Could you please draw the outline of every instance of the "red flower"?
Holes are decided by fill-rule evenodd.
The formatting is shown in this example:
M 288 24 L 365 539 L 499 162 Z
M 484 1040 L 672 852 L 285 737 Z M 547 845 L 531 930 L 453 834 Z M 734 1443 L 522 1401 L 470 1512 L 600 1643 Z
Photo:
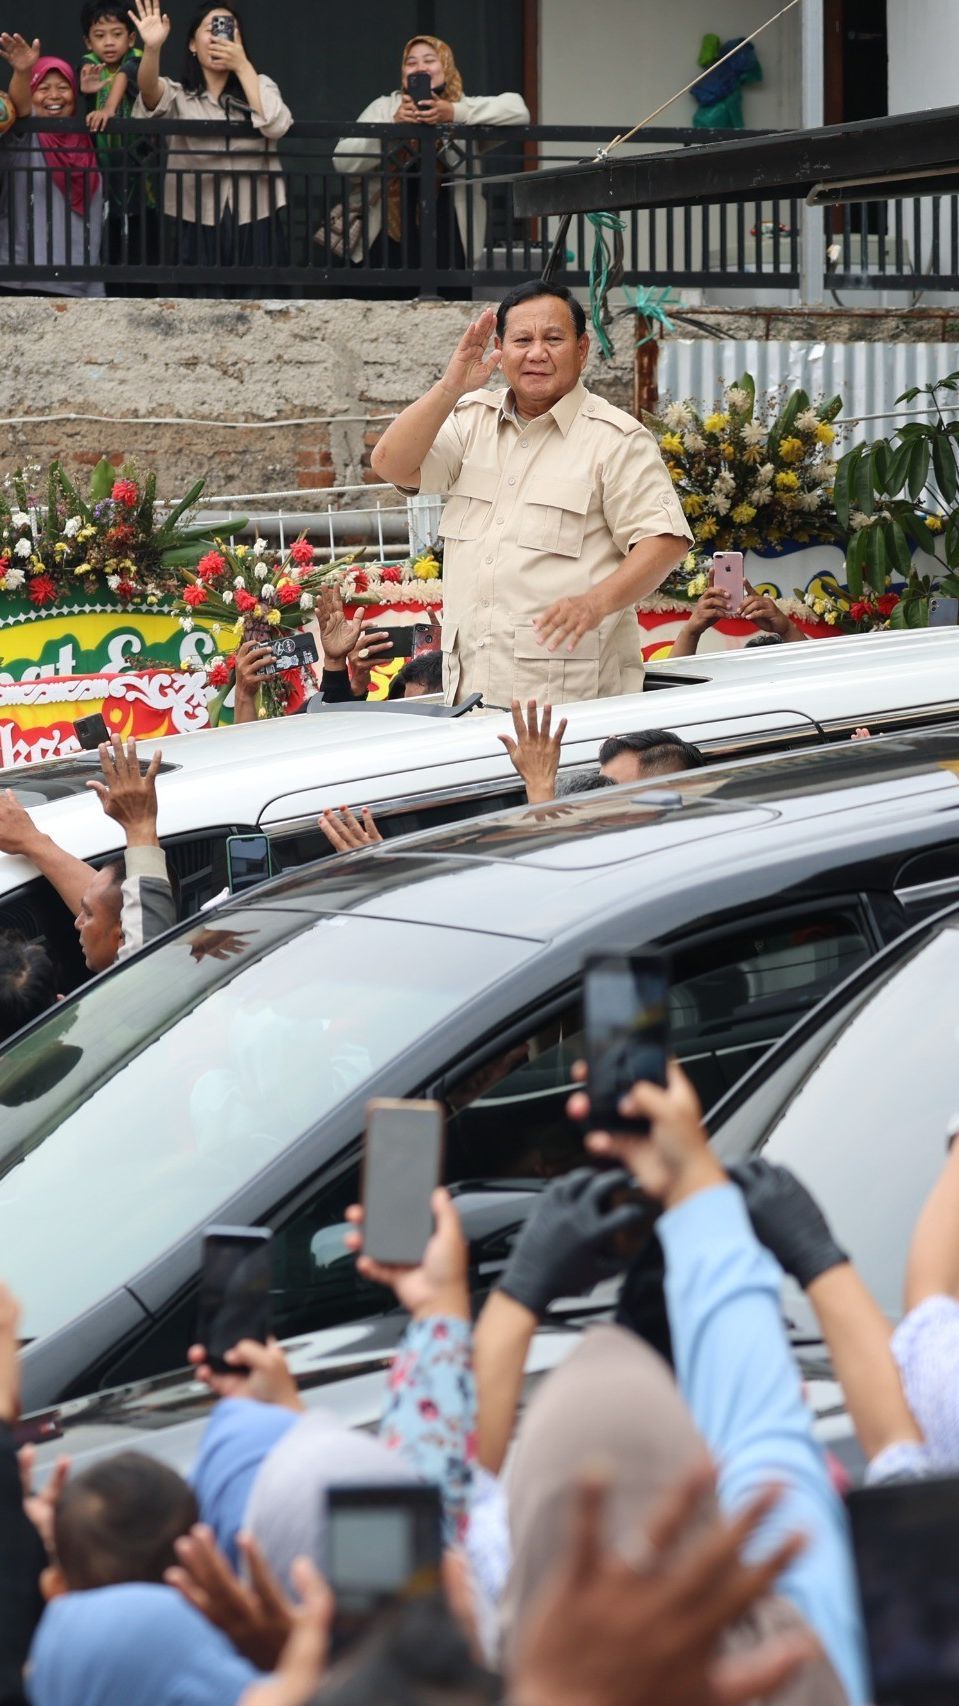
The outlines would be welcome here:
M 131 508 L 137 503 L 139 496 L 138 486 L 132 481 L 127 479 L 119 479 L 114 484 L 111 495 L 114 502 L 126 508 Z
M 255 608 L 257 601 L 249 592 L 243 589 L 239 589 L 236 593 L 235 598 L 235 603 L 236 607 L 241 613 L 245 614 L 251 611 Z
M 402 583 L 403 577 L 403 570 L 398 566 L 391 566 L 382 569 L 380 576 L 383 582 L 391 584 L 398 584 Z
M 868 604 L 863 601 L 859 601 L 852 604 L 850 610 L 850 615 L 854 621 L 861 621 L 867 617 L 870 612 Z
M 133 598 L 136 589 L 133 583 L 127 580 L 120 580 L 116 588 L 116 595 L 123 601 L 128 602 Z
M 51 577 L 47 575 L 37 575 L 30 581 L 28 591 L 29 598 L 35 605 L 40 606 L 54 601 L 56 597 L 56 587 Z
M 308 540 L 304 538 L 296 541 L 290 548 L 290 558 L 298 567 L 312 567 L 314 562 L 314 551 Z
M 216 661 L 207 672 L 207 683 L 217 688 L 227 686 L 231 678 L 231 671 L 226 661 L 221 659 Z
M 107 541 L 118 546 L 126 546 L 133 543 L 136 536 L 135 529 L 129 523 L 123 523 L 115 526 L 107 532 Z
M 278 586 L 278 600 L 281 606 L 287 606 L 298 602 L 301 595 L 299 586 L 291 584 Z
M 887 593 L 880 597 L 877 601 L 876 607 L 878 611 L 884 618 L 888 618 L 901 601 L 899 595 L 892 593 Z
M 364 571 L 356 571 L 352 577 L 354 590 L 359 593 L 365 592 L 369 586 L 369 577 Z
M 198 577 L 202 580 L 215 580 L 224 572 L 227 566 L 226 561 L 218 552 L 210 552 L 200 559 L 196 571 Z
M 184 601 L 191 607 L 196 607 L 203 604 L 207 601 L 207 594 L 205 588 L 199 584 L 193 584 L 187 586 L 184 592 Z

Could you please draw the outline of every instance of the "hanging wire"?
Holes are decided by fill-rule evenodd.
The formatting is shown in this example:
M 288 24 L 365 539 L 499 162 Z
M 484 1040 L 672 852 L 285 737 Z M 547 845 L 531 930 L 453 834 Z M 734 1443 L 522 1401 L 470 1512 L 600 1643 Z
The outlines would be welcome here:
M 611 317 L 608 299 L 610 291 L 622 283 L 624 272 L 624 252 L 623 233 L 626 227 L 625 222 L 619 215 L 606 212 L 586 214 L 587 221 L 594 227 L 594 238 L 589 277 L 589 294 L 591 318 L 603 359 L 612 359 L 613 346 L 607 330 Z M 611 253 L 606 232 L 613 232 L 613 247 Z

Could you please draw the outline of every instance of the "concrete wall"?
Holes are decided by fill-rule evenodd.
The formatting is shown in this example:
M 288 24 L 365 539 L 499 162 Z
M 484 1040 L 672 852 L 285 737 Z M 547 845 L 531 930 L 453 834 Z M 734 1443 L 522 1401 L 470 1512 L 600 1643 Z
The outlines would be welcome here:
M 764 0 L 686 0 L 678 7 L 659 6 L 652 0 L 603 0 L 592 21 L 579 0 L 542 0 L 540 17 L 541 121 L 546 124 L 633 124 L 697 75 L 697 59 L 703 35 L 714 32 L 726 39 L 749 34 L 777 9 Z M 745 91 L 744 109 L 747 126 L 780 128 L 801 122 L 800 26 L 798 9 L 764 34 L 756 43 L 765 81 Z M 656 123 L 689 126 L 696 106 L 691 94 L 680 99 Z
M 83 471 L 105 454 L 118 462 L 127 455 L 158 472 L 160 497 L 177 497 L 199 477 L 207 481 L 207 495 L 329 487 L 371 479 L 368 456 L 384 424 L 367 417 L 394 413 L 434 381 L 471 314 L 470 304 L 333 302 L 230 303 L 133 300 L 74 300 L 4 299 L 0 313 L 0 362 L 6 430 L 0 450 L 0 477 L 23 465 L 61 457 L 69 470 Z M 957 344 L 959 311 L 857 314 L 698 309 L 728 340 L 872 341 Z M 594 357 L 587 374 L 589 385 L 622 407 L 632 406 L 632 355 L 627 328 L 616 331 L 617 355 L 607 367 Z M 744 358 L 735 341 L 730 341 L 724 376 L 740 373 Z M 283 420 L 337 416 L 333 422 L 287 426 Z M 298 509 L 323 506 L 323 496 L 286 503 Z M 69 415 L 96 416 L 106 420 L 43 419 Z
M 892 0 L 888 7 L 889 113 L 900 113 L 954 105 L 956 101 L 956 64 L 959 57 L 959 9 L 953 0 Z

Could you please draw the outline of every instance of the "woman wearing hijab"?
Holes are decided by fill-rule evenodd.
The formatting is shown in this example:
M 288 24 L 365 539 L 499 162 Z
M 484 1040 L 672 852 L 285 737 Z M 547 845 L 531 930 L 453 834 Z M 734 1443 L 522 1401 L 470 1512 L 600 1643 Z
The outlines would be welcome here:
M 53 129 L 1 142 L 8 154 L 0 192 L 0 267 L 96 267 L 100 262 L 104 196 L 94 148 L 85 128 L 75 133 Z M 65 60 L 42 55 L 39 39 L 29 45 L 20 35 L 0 34 L 0 55 L 14 68 L 8 96 L 19 116 L 51 121 L 74 117 L 79 93 L 75 72 Z M 0 290 L 73 296 L 103 296 L 104 284 L 74 280 L 32 278 L 9 279 Z
M 440 268 L 466 271 L 485 241 L 486 205 L 480 184 L 466 184 L 466 152 L 451 133 L 451 127 L 467 125 L 528 125 L 531 116 L 519 93 L 509 92 L 496 96 L 467 96 L 450 46 L 435 36 L 418 35 L 408 42 L 402 55 L 400 88 L 371 102 L 359 115 L 359 123 L 416 124 L 432 129 L 440 179 L 458 178 L 454 186 L 441 182 L 437 200 L 437 255 Z M 421 259 L 419 225 L 420 149 L 431 145 L 424 129 L 424 141 L 406 137 L 391 146 L 367 194 L 354 190 L 348 201 L 348 219 L 341 212 L 340 237 L 335 234 L 335 214 L 330 218 L 329 245 L 334 253 L 346 247 L 354 263 L 363 259 L 364 235 L 368 246 L 366 261 L 372 267 L 417 269 Z M 381 164 L 381 142 L 376 136 L 341 138 L 334 155 L 335 171 L 348 175 L 374 172 Z M 431 100 L 417 105 L 408 94 L 408 78 L 417 73 L 430 76 Z M 469 295 L 469 291 L 440 290 L 440 296 Z

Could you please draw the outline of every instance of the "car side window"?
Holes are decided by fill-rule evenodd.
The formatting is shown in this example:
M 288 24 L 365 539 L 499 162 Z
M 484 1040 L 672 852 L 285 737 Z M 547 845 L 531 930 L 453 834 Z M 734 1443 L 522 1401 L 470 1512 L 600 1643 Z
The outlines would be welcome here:
M 226 838 L 234 832 L 232 828 L 223 827 L 198 835 L 189 835 L 177 838 L 164 838 L 163 848 L 179 889 L 177 910 L 180 920 L 193 916 L 209 901 L 227 886 Z
M 905 862 L 896 876 L 894 887 L 898 899 L 904 908 L 910 923 L 930 915 L 959 895 L 959 842 L 952 842 L 915 855 Z
M 749 926 L 671 949 L 672 968 L 670 1014 L 674 1050 L 693 1081 L 707 1110 L 763 1053 L 829 991 L 871 956 L 873 945 L 865 918 L 855 905 L 755 919 Z
M 531 1022 L 531 1030 L 445 1089 L 448 1117 L 444 1181 L 452 1186 L 516 1179 L 547 1181 L 583 1163 L 582 1134 L 570 1123 L 564 1108 L 574 1085 L 570 1068 L 582 1052 L 582 1005 L 578 996 L 552 1018 Z
M 493 795 L 479 795 L 466 791 L 451 798 L 447 795 L 437 800 L 427 796 L 404 810 L 396 811 L 388 807 L 373 812 L 377 827 L 385 840 L 470 819 L 482 813 L 499 811 L 521 804 L 526 797 L 518 782 L 514 788 L 505 783 L 503 790 Z M 312 815 L 296 825 L 284 825 L 268 830 L 275 856 L 282 869 L 286 870 L 332 855 L 334 850 L 318 825 L 316 817 Z

